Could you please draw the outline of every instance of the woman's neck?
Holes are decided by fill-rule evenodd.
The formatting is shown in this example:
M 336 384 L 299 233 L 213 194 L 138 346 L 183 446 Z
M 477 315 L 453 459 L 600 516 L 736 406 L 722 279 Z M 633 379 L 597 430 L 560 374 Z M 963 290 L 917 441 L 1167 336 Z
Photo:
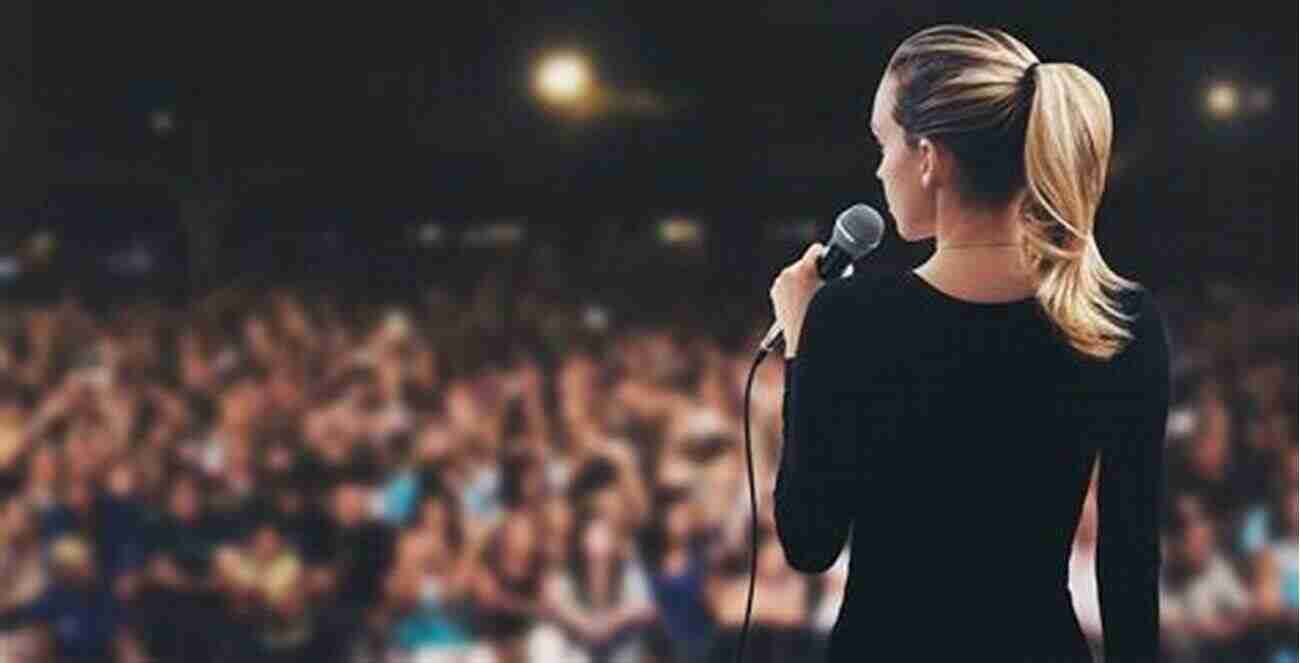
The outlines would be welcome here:
M 1037 290 L 1037 285 L 1032 274 L 1020 264 L 1020 255 L 1018 246 L 979 247 L 939 249 L 924 263 L 913 270 L 941 289 L 960 298 L 981 301 L 1001 301 L 1029 297 Z

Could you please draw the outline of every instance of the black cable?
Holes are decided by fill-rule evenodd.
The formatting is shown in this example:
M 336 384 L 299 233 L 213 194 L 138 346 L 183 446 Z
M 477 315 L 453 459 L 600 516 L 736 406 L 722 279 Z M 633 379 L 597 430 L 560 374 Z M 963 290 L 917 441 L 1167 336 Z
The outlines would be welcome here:
M 768 350 L 759 350 L 749 372 L 746 384 L 744 399 L 744 427 L 747 464 L 751 502 L 751 535 L 750 584 L 744 621 L 736 652 L 736 662 L 741 662 L 748 632 L 754 595 L 758 553 L 757 540 L 758 527 L 756 494 L 749 420 L 750 394 L 757 367 L 768 354 Z

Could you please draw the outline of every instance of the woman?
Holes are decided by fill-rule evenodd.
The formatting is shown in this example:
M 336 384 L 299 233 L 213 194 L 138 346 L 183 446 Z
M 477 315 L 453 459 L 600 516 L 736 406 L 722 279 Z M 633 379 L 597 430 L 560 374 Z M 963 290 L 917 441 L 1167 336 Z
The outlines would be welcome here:
M 810 601 L 810 582 L 785 564 L 780 544 L 766 526 L 761 525 L 758 534 L 758 570 L 755 580 L 755 601 L 752 612 L 750 629 L 745 636 L 747 644 L 743 660 L 759 663 L 775 663 L 794 660 L 816 651 L 817 641 L 809 623 Z M 735 660 L 744 622 L 749 584 L 748 549 L 735 548 L 722 558 L 705 581 L 704 594 L 717 628 L 705 660 L 709 663 L 727 663 Z M 855 660 L 872 660 L 871 655 Z M 920 656 L 912 660 L 930 660 Z M 873 650 L 863 649 L 862 654 Z
M 0 634 L 31 624 L 47 624 L 54 641 L 57 661 L 75 663 L 97 663 L 113 660 L 113 653 L 122 634 L 126 613 L 123 604 L 115 598 L 111 589 L 98 569 L 93 550 L 87 541 L 75 534 L 58 538 L 50 545 L 49 554 L 52 582 L 42 594 L 27 602 L 14 606 L 5 606 L 0 612 Z
M 467 532 L 453 493 L 440 487 L 425 495 L 420 506 L 418 524 L 401 536 L 397 561 L 388 576 L 387 598 L 396 615 L 392 638 L 397 649 L 411 654 L 412 661 L 465 661 L 474 645 L 469 604 L 477 558 L 490 531 L 487 527 Z
M 593 514 L 581 519 L 572 538 L 572 551 L 566 566 L 553 567 L 543 580 L 542 598 L 548 610 L 569 634 L 571 658 L 594 663 L 631 663 L 645 659 L 648 628 L 658 617 L 648 576 L 630 537 L 621 533 L 615 520 L 607 515 Z
M 43 548 L 36 513 L 23 497 L 10 497 L 0 501 L 0 613 L 38 598 L 46 591 L 49 581 L 43 558 Z M 46 663 L 54 661 L 45 630 L 41 625 L 31 625 L 20 629 L 0 633 L 0 661 L 17 660 L 34 663 Z
M 1149 661 L 1158 658 L 1159 497 L 1170 380 L 1166 328 L 1153 296 L 1139 283 L 1118 276 L 1102 261 L 1094 236 L 1095 214 L 1103 191 L 1111 142 L 1111 114 L 1102 86 L 1079 66 L 1041 62 L 1025 45 L 1001 31 L 942 24 L 910 36 L 893 54 L 872 103 L 870 128 L 883 148 L 878 176 L 902 239 L 936 238 L 936 252 L 916 270 L 876 276 L 865 270 L 821 285 L 815 272 L 818 244 L 780 274 L 770 291 L 777 317 L 786 333 L 783 445 L 774 491 L 776 531 L 788 562 L 799 572 L 823 572 L 837 559 L 853 525 L 848 586 L 828 647 L 828 660 L 858 660 L 866 652 L 899 652 L 898 660 L 1091 660 L 1067 587 L 1069 550 L 1095 458 L 1099 457 L 1097 572 L 1106 661 Z M 951 558 L 953 541 L 981 541 L 959 561 Z M 975 600 L 982 609 L 955 611 Z
M 700 508 L 686 490 L 665 490 L 654 513 L 658 514 L 646 536 L 647 561 L 651 569 L 650 580 L 660 617 L 659 626 L 655 631 L 657 649 L 670 651 L 672 660 L 678 663 L 697 663 L 702 661 L 713 638 L 714 624 L 706 604 L 704 588 L 716 551 L 722 547 L 719 536 L 709 536 L 701 525 Z
M 478 611 L 476 634 L 488 641 L 497 661 L 504 663 L 521 663 L 527 659 L 529 637 L 543 611 L 541 604 L 541 585 L 544 574 L 545 554 L 540 537 L 540 526 L 529 511 L 516 510 L 505 513 L 504 519 L 491 535 L 479 563 L 483 571 L 475 575 L 473 593 Z

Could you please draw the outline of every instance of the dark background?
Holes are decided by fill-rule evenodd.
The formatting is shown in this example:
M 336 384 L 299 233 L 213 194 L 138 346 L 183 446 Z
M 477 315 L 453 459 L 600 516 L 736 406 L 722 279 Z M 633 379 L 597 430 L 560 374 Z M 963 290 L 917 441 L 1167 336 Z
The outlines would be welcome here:
M 755 273 L 762 284 L 809 241 L 822 239 L 838 211 L 859 200 L 886 210 L 864 124 L 886 57 L 908 33 L 942 20 L 996 25 L 1020 37 L 1045 61 L 1073 61 L 1104 83 L 1116 118 L 1112 176 L 1096 228 L 1111 266 L 1156 288 L 1225 274 L 1267 287 L 1293 288 L 1295 257 L 1295 49 L 1288 8 L 1261 3 L 1183 4 L 1159 12 L 1103 3 L 831 3 L 769 2 L 737 13 L 693 5 L 589 6 L 585 3 L 462 3 L 407 9 L 361 6 L 151 3 L 128 6 L 51 2 L 28 9 L 35 30 L 6 41 L 14 90 L 8 103 L 4 247 L 17 250 L 38 230 L 53 231 L 60 277 L 111 290 L 119 276 L 108 264 L 114 251 L 146 253 L 153 268 L 120 285 L 182 298 L 242 278 L 308 278 L 328 263 L 332 282 L 386 289 L 457 260 L 501 262 L 499 253 L 456 250 L 466 228 L 496 219 L 518 219 L 528 228 L 522 252 L 552 247 L 582 265 L 579 280 L 651 279 L 631 268 L 660 264 L 646 229 L 667 214 L 685 214 L 704 223 L 706 240 L 699 263 L 726 273 Z M 601 84 L 624 92 L 639 90 L 667 103 L 660 112 L 616 113 L 581 121 L 557 116 L 538 103 L 529 85 L 536 58 L 553 48 L 577 48 L 588 55 Z M 1215 79 L 1271 94 L 1269 109 L 1220 120 L 1204 112 L 1205 87 Z M 919 262 L 931 244 L 903 245 L 892 230 L 874 258 L 883 265 Z M 411 241 L 422 223 L 444 227 L 443 251 Z M 818 229 L 801 235 L 782 232 L 798 220 L 815 220 Z M 172 130 L 156 132 L 149 119 L 156 111 L 170 114 Z

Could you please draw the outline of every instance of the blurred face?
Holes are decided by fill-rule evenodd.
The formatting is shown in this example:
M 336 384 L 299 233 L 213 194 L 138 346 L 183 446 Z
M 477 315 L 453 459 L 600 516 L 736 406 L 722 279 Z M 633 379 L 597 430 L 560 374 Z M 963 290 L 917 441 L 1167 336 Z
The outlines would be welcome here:
M 247 341 L 254 351 L 260 354 L 269 354 L 275 349 L 269 326 L 260 317 L 251 316 L 245 320 L 244 333 Z
M 447 509 L 447 506 L 443 500 L 434 498 L 428 498 L 423 501 L 421 505 L 420 516 L 422 526 L 438 532 L 445 532 L 449 521 Z
M 432 388 L 437 380 L 437 370 L 436 359 L 433 353 L 426 349 L 419 349 L 413 352 L 408 365 L 410 372 L 408 379 L 416 385 L 422 388 Z
M 30 510 L 20 501 L 16 499 L 11 499 L 0 505 L 0 541 L 22 539 L 34 533 L 34 521 Z
M 44 446 L 37 451 L 33 457 L 31 467 L 31 481 L 37 485 L 48 486 L 53 484 L 57 476 L 58 458 L 52 447 Z
M 75 512 L 86 513 L 90 511 L 92 506 L 93 494 L 88 481 L 75 481 L 69 484 L 65 494 L 64 501 L 67 506 Z
M 449 389 L 446 395 L 446 404 L 450 422 L 460 430 L 472 430 L 477 413 L 477 408 L 475 404 L 472 391 L 468 384 L 461 382 Z
M 1228 446 L 1224 437 L 1216 434 L 1208 434 L 1201 437 L 1197 444 L 1193 456 L 1196 468 L 1202 474 L 1212 476 L 1218 476 L 1227 463 Z
M 342 524 L 351 526 L 361 523 L 365 517 L 367 505 L 367 499 L 365 491 L 361 486 L 354 484 L 345 484 L 337 489 L 334 496 L 334 513 L 337 520 Z
M 278 533 L 273 527 L 267 526 L 262 526 L 255 532 L 252 544 L 252 548 L 254 556 L 261 560 L 268 560 L 278 553 L 282 544 Z
M 1212 552 L 1214 544 L 1214 531 L 1211 521 L 1201 519 L 1189 525 L 1185 531 L 1184 550 L 1188 560 L 1197 566 L 1206 561 Z
M 97 423 L 85 419 L 77 422 L 69 432 L 64 444 L 65 460 L 71 465 L 87 466 L 97 464 L 102 460 L 102 456 L 109 450 L 109 444 L 103 431 Z
M 674 541 L 683 541 L 689 536 L 692 526 L 692 515 L 688 501 L 684 500 L 675 503 L 670 507 L 666 515 L 666 527 L 669 540 Z
M 395 354 L 391 354 L 384 357 L 377 366 L 377 378 L 379 390 L 389 398 L 399 398 L 404 374 L 404 367 L 401 361 L 401 357 Z
M 269 396 L 276 404 L 282 407 L 291 409 L 300 407 L 305 400 L 301 382 L 293 372 L 288 370 L 279 370 L 274 373 L 268 385 Z
M 572 512 L 564 498 L 556 498 L 548 501 L 545 514 L 551 539 L 565 540 L 572 527 Z
M 264 459 L 265 469 L 271 472 L 278 474 L 286 473 L 292 468 L 294 455 L 287 443 L 277 442 L 267 449 Z
M 933 147 L 927 139 L 915 148 L 908 147 L 904 141 L 905 133 L 893 118 L 897 82 L 890 74 L 883 78 L 875 94 L 871 116 L 870 129 L 881 150 L 879 166 L 876 171 L 877 178 L 881 180 L 888 208 L 895 219 L 900 237 L 907 241 L 917 241 L 934 236 L 936 231 L 935 204 L 934 197 L 930 191 L 933 159 Z
M 453 436 L 445 427 L 434 425 L 424 427 L 420 434 L 418 444 L 418 453 L 421 460 L 427 462 L 436 460 L 444 457 L 453 451 Z
M 608 486 L 592 494 L 591 498 L 591 506 L 597 514 L 607 518 L 616 519 L 620 517 L 623 512 L 623 499 L 617 488 L 613 486 Z
M 169 499 L 169 510 L 173 516 L 183 521 L 191 521 L 198 517 L 200 507 L 199 494 L 197 488 L 192 481 L 180 481 L 174 486 Z
M 221 397 L 222 418 L 232 426 L 241 427 L 252 422 L 256 415 L 255 406 L 258 391 L 256 383 L 251 380 L 243 380 L 236 385 L 234 385 Z
M 113 467 L 108 476 L 108 484 L 109 492 L 118 497 L 123 498 L 131 495 L 135 492 L 136 480 L 135 471 L 129 464 L 123 463 L 119 463 Z
M 604 560 L 613 557 L 617 550 L 617 542 L 614 529 L 609 521 L 603 518 L 596 518 L 586 529 L 583 534 L 582 544 L 588 560 Z
M 504 524 L 503 539 L 503 544 L 507 558 L 517 562 L 527 558 L 531 553 L 534 547 L 535 541 L 534 531 L 527 517 L 519 513 L 515 513 L 510 516 Z

